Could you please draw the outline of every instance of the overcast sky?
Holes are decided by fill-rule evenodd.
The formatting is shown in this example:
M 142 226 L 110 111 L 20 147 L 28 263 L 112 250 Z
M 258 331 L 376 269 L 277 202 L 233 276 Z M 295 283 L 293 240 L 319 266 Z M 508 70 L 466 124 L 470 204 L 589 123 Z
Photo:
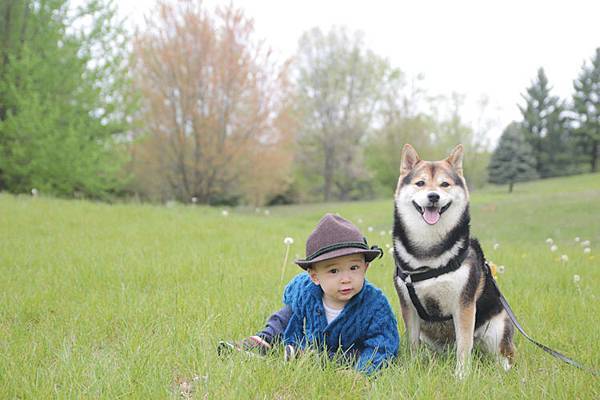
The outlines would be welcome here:
M 367 46 L 399 68 L 410 77 L 424 74 L 423 86 L 432 94 L 449 94 L 454 91 L 465 95 L 464 118 L 474 122 L 478 114 L 476 105 L 481 96 L 487 96 L 490 102 L 485 117 L 496 122 L 496 126 L 491 134 L 495 139 L 511 120 L 521 118 L 516 103 L 522 103 L 521 95 L 535 77 L 538 67 L 544 67 L 555 94 L 564 99 L 572 95 L 572 82 L 577 76 L 584 61 L 589 61 L 600 42 L 600 0 L 543 1 L 519 0 L 485 1 L 449 0 L 445 1 L 423 0 L 375 0 L 355 1 L 345 0 L 233 0 L 234 5 L 245 10 L 245 15 L 254 19 L 257 38 L 262 38 L 282 60 L 295 52 L 298 40 L 303 32 L 317 25 L 326 31 L 334 25 L 364 32 Z M 131 25 L 141 25 L 144 14 L 152 10 L 155 0 L 119 0 L 118 4 L 123 15 L 128 17 Z M 228 0 L 205 0 L 204 4 L 211 9 L 216 5 L 229 4 Z

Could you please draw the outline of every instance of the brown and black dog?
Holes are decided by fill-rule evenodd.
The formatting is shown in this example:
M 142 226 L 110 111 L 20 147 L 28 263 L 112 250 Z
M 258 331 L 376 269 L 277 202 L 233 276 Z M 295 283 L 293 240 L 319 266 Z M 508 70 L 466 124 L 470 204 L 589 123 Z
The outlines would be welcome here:
M 469 193 L 463 174 L 463 145 L 458 145 L 444 161 L 422 161 L 413 147 L 407 144 L 403 148 L 400 174 L 395 195 L 394 230 L 395 286 L 400 299 L 402 313 L 411 350 L 415 350 L 421 340 L 439 350 L 456 342 L 457 363 L 456 376 L 462 378 L 468 373 L 473 343 L 479 340 L 485 350 L 497 356 L 505 371 L 511 367 L 515 353 L 513 342 L 514 327 L 500 301 L 480 246 L 476 239 L 470 237 Z

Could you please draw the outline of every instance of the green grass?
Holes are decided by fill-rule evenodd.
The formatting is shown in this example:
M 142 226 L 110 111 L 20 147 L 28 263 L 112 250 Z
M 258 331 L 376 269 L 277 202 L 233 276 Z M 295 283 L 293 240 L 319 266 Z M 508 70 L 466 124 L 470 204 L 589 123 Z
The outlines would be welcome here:
M 259 330 L 267 316 L 281 305 L 280 273 L 285 252 L 283 237 L 294 237 L 284 280 L 301 271 L 290 260 L 304 254 L 304 240 L 324 212 L 337 212 L 359 224 L 372 244 L 391 244 L 392 200 L 270 208 L 270 216 L 252 209 L 230 209 L 227 217 L 218 209 L 177 205 L 173 208 L 132 204 L 111 205 L 2 194 L 0 198 L 0 398 L 179 398 L 183 382 L 190 382 L 194 398 L 458 398 L 600 398 L 599 379 L 559 362 L 517 335 L 517 365 L 508 374 L 501 371 L 492 358 L 476 352 L 470 377 L 460 383 L 453 378 L 454 354 L 434 354 L 425 349 L 414 359 L 409 356 L 404 342 L 397 363 L 383 371 L 377 379 L 367 379 L 311 357 L 286 365 L 278 351 L 263 360 L 236 354 L 220 360 L 214 349 L 219 338 L 241 338 Z M 511 196 L 504 187 L 472 193 L 472 231 L 480 240 L 489 259 L 506 267 L 498 282 L 526 330 L 536 339 L 596 369 L 600 368 L 600 253 L 600 174 L 519 184 Z M 399 308 L 392 281 L 393 261 L 388 254 L 369 269 L 368 279 L 384 290 L 396 312 Z M 592 242 L 592 252 L 585 255 L 575 237 Z M 545 241 L 550 236 L 559 248 L 552 253 Z M 404 340 L 404 327 L 399 317 L 400 332 Z M 566 263 L 559 260 L 563 253 L 570 258 Z M 582 278 L 576 285 L 573 280 L 575 273 Z

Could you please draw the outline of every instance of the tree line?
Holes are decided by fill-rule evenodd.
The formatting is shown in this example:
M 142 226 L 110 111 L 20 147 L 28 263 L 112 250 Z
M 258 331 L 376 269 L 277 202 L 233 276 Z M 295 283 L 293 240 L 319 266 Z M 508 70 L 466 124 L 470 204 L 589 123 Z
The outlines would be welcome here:
M 590 61 L 584 63 L 578 76 L 573 82 L 573 95 L 571 99 L 565 100 L 551 94 L 551 87 L 543 68 L 538 69 L 536 78 L 523 96 L 526 104 L 520 107 L 523 120 L 513 122 L 506 127 L 492 156 L 489 166 L 489 182 L 507 185 L 510 193 L 516 182 L 588 172 L 597 172 L 600 153 L 600 48 L 597 48 Z
M 0 5 L 0 190 L 23 194 L 33 188 L 55 195 L 106 199 L 133 197 L 153 201 L 174 200 L 207 204 L 259 204 L 362 199 L 392 193 L 397 178 L 402 145 L 410 141 L 426 157 L 444 153 L 458 142 L 464 143 L 470 156 L 465 167 L 470 183 L 477 187 L 486 183 L 490 155 L 485 137 L 487 127 L 485 122 L 474 128 L 460 118 L 463 98 L 455 94 L 451 98 L 433 97 L 423 90 L 420 79 L 409 80 L 402 71 L 366 47 L 362 34 L 335 27 L 327 32 L 314 28 L 302 34 L 295 55 L 285 63 L 274 59 L 267 45 L 256 37 L 253 21 L 232 5 L 211 10 L 196 1 L 158 2 L 145 27 L 133 34 L 126 32 L 111 0 L 90 1 L 75 9 L 67 0 L 8 0 Z M 597 113 L 578 120 L 564 110 L 553 114 L 538 107 L 542 103 L 536 91 L 529 94 L 533 101 L 523 109 L 524 118 L 517 129 L 532 149 L 537 176 L 578 171 L 583 159 L 572 165 L 565 161 L 565 153 L 549 152 L 566 134 L 554 128 L 555 114 L 570 136 L 582 139 L 568 144 L 590 149 L 589 121 L 599 122 Z M 580 84 L 598 104 L 598 72 Z M 590 109 L 585 96 L 580 98 L 577 113 Z M 563 104 L 549 99 L 553 111 Z

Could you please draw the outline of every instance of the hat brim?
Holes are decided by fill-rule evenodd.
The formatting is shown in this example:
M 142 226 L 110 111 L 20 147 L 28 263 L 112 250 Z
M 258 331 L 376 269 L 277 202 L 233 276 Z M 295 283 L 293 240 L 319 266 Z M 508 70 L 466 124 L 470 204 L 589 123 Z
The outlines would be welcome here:
M 320 256 L 310 260 L 304 260 L 302 259 L 294 261 L 297 265 L 306 270 L 308 268 L 313 264 L 318 262 L 327 260 L 343 256 L 354 254 L 363 254 L 365 258 L 365 262 L 369 263 L 370 262 L 382 254 L 380 250 L 371 250 L 356 248 L 349 247 L 347 248 L 343 248 L 328 252 Z

